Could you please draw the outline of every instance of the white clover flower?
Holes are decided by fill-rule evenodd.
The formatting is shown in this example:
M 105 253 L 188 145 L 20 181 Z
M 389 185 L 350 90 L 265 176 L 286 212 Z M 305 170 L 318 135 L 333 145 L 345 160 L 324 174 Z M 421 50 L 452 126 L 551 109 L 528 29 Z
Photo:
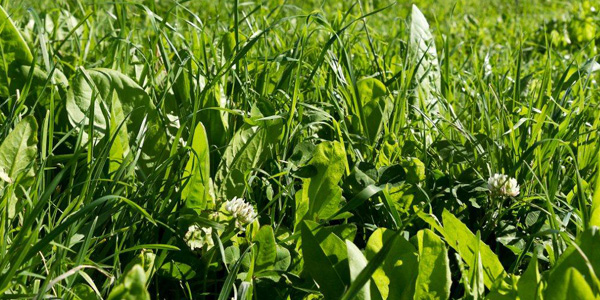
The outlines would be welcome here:
M 251 223 L 257 215 L 253 207 L 250 203 L 245 202 L 243 198 L 234 197 L 232 200 L 226 202 L 225 205 L 226 210 L 233 215 L 234 218 L 236 218 L 236 224 L 240 227 L 247 224 Z
M 192 251 L 202 249 L 202 247 L 206 246 L 205 249 L 208 250 L 214 246 L 214 242 L 212 238 L 212 227 L 200 227 L 195 224 L 190 226 L 189 226 L 188 230 L 183 238 Z
M 488 188 L 493 195 L 504 196 L 516 197 L 520 192 L 520 188 L 515 178 L 511 178 L 506 175 L 502 174 L 495 174 L 488 179 Z

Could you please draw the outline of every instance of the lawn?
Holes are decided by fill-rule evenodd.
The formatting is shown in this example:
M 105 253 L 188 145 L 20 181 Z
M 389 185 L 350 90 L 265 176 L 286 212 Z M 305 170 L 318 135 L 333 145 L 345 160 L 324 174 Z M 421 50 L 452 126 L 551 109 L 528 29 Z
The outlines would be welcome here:
M 407 299 L 600 299 L 600 102 L 598 50 L 600 43 L 600 1 L 500 0 L 417 1 L 369 0 L 348 1 L 284 0 L 247 1 L 167 0 L 100 1 L 96 0 L 0 0 L 0 299 L 244 299 L 402 300 Z

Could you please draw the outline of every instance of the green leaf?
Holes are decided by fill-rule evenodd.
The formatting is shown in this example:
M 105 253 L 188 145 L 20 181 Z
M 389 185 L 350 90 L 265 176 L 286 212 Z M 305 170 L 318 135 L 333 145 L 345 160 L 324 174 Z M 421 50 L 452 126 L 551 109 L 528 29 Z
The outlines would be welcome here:
M 34 67 L 28 100 L 25 105 L 33 106 L 34 102 L 33 100 L 39 100 L 39 104 L 50 110 L 50 97 L 39 97 L 42 91 L 46 88 L 46 93 L 49 93 L 48 89 L 52 87 L 56 87 L 61 96 L 66 95 L 69 84 L 65 75 L 58 69 L 54 69 L 51 76 L 47 73 L 38 67 Z M 9 92 L 11 95 L 16 94 L 17 90 L 23 91 L 25 85 L 28 81 L 30 72 L 32 67 L 28 65 L 21 65 L 12 69 L 10 74 L 11 82 L 9 88 Z
M 419 231 L 411 240 L 417 248 L 419 255 L 419 265 L 414 299 L 448 299 L 450 295 L 451 280 L 451 276 L 447 251 L 445 244 L 435 233 L 428 229 L 424 229 Z
M 210 144 L 214 146 L 221 147 L 226 146 L 228 135 L 227 136 L 228 125 L 225 111 L 220 110 L 223 106 L 224 102 L 225 92 L 218 84 L 208 91 L 200 107 L 202 109 L 198 114 L 198 120 L 207 126 L 207 137 Z
M 275 262 L 273 264 L 273 269 L 279 271 L 286 271 L 289 267 L 291 263 L 291 255 L 289 250 L 282 246 L 278 245 L 277 246 L 277 253 Z
M 448 211 L 444 210 L 442 216 L 444 227 L 444 232 L 442 232 L 448 244 L 457 251 L 463 260 L 471 267 L 475 260 L 475 254 L 478 248 L 481 258 L 481 262 L 483 269 L 484 281 L 486 288 L 491 288 L 495 281 L 505 276 L 506 273 L 496 254 L 486 244 L 479 240 L 469 229 L 469 228 Z
M 256 252 L 255 261 L 255 272 L 259 272 L 263 270 L 272 269 L 275 262 L 277 258 L 277 250 L 274 233 L 272 227 L 267 225 L 261 227 L 254 237 L 253 241 L 257 245 Z
M 238 274 L 240 267 L 249 251 L 254 247 L 251 244 L 240 256 L 229 272 L 226 278 L 218 298 L 218 300 L 227 300 L 230 294 L 236 278 Z
M 198 210 L 206 209 L 208 203 L 212 204 L 212 200 L 209 192 L 210 188 L 210 160 L 208 139 L 207 138 L 205 129 L 202 123 L 199 123 L 195 129 L 191 149 L 190 158 L 185 167 L 184 176 L 189 178 L 180 195 L 185 202 L 186 207 Z
M 301 245 L 303 260 L 304 258 L 304 269 L 317 283 L 326 299 L 334 299 L 339 297 L 341 291 L 345 290 L 344 282 L 334 267 L 334 263 L 330 260 L 321 247 L 318 240 L 313 234 L 311 230 L 304 221 L 301 225 L 302 247 Z
M 565 250 L 549 273 L 548 282 L 548 289 L 559 285 L 563 279 L 563 277 L 569 268 L 575 268 L 587 281 L 590 286 L 594 286 L 598 281 L 597 274 L 600 274 L 600 250 L 600 233 L 598 227 L 591 227 L 580 234 L 577 243 L 570 246 Z M 593 269 L 593 273 L 589 272 Z
M 412 57 L 417 67 L 415 74 L 415 83 L 417 86 L 416 93 L 417 99 L 420 99 L 429 112 L 435 112 L 439 111 L 437 100 L 437 96 L 440 92 L 441 78 L 434 38 L 430 31 L 428 22 L 416 5 L 412 5 L 412 9 L 410 25 L 410 38 L 409 45 L 412 52 Z
M 83 122 L 87 134 L 89 125 L 94 126 L 94 137 L 89 137 L 85 134 L 86 139 L 95 139 L 103 137 L 108 131 L 110 125 L 110 134 L 115 134 L 114 130 L 123 122 L 126 124 L 121 130 L 126 130 L 125 141 L 119 141 L 124 145 L 135 146 L 136 139 L 142 126 L 146 123 L 147 127 L 141 156 L 142 166 L 149 167 L 158 163 L 157 159 L 165 152 L 167 147 L 165 131 L 154 104 L 145 90 L 134 81 L 125 75 L 117 71 L 106 69 L 95 69 L 86 71 L 80 68 L 72 82 L 72 88 L 67 96 L 67 110 L 70 122 L 74 127 Z M 107 120 L 103 111 L 106 107 L 112 119 Z M 90 119 L 90 110 L 93 102 L 93 124 Z M 124 149 L 123 157 L 127 155 L 128 149 Z
M 72 296 L 73 296 L 72 300 L 95 300 L 99 299 L 97 295 L 94 291 L 89 285 L 81 283 L 79 283 L 74 286 L 71 290 Z
M 518 288 L 518 295 L 521 300 L 531 300 L 540 299 L 538 292 L 538 286 L 541 279 L 538 266 L 537 258 L 533 257 L 529 264 L 527 269 L 519 279 L 517 284 Z
M 123 272 L 125 274 L 129 273 L 129 271 L 133 269 L 136 265 L 142 266 L 145 273 L 146 279 L 150 279 L 154 272 L 154 264 L 156 256 L 152 251 L 142 250 L 140 254 L 136 256 L 133 260 L 128 263 Z
M 0 169 L 13 183 L 28 168 L 37 156 L 37 134 L 38 126 L 34 116 L 27 116 L 19 122 L 2 143 L 0 146 Z M 6 181 L 0 180 L 0 187 Z
M 571 267 L 562 273 L 554 273 L 557 280 L 554 280 L 551 284 L 550 281 L 544 295 L 544 299 L 549 300 L 580 300 L 597 299 L 597 298 L 581 273 L 575 268 Z
M 595 186 L 593 194 L 592 203 L 590 211 L 590 216 L 589 225 L 590 227 L 595 226 L 600 226 L 600 178 L 598 175 L 596 178 Z M 600 167 L 600 159 L 598 159 L 598 167 Z M 600 158 L 600 154 L 598 157 Z
M 146 276 L 144 270 L 141 265 L 136 265 L 126 274 L 124 279 L 122 283 L 115 286 L 109 295 L 107 300 L 140 300 L 151 299 L 149 294 L 146 288 Z
M 7 13 L 1 5 L 0 7 L 0 96 L 5 97 L 9 97 L 9 92 L 8 87 L 10 86 L 9 79 L 9 74 L 12 73 L 12 70 L 20 65 L 31 65 L 33 61 L 33 57 L 31 52 L 20 33 L 16 28 Z
M 423 163 L 417 158 L 412 157 L 410 158 L 406 158 L 402 160 L 400 164 L 404 169 L 406 173 L 406 181 L 413 184 L 416 184 L 426 179 L 425 172 L 425 167 Z
M 350 274 L 350 282 L 354 283 L 361 271 L 366 267 L 368 263 L 365 257 L 358 247 L 351 242 L 346 239 L 346 246 L 348 254 L 348 259 Z M 355 297 L 355 299 L 363 300 L 367 300 L 371 299 L 370 292 L 370 283 L 371 282 L 367 281 L 358 292 Z
M 246 185 L 246 173 L 261 166 L 270 155 L 279 139 L 281 131 L 281 123 L 270 124 L 265 123 L 258 126 L 252 126 L 245 124 L 238 130 L 230 142 L 224 153 L 216 174 L 215 181 L 219 188 L 219 197 L 226 199 L 231 199 L 236 196 L 241 196 L 245 189 Z
M 316 147 L 309 164 L 315 167 L 317 171 L 316 175 L 303 180 L 303 186 L 302 190 L 296 193 L 296 226 L 303 220 L 315 220 L 326 219 L 338 211 L 340 205 L 342 189 L 338 185 L 345 171 L 346 155 L 344 148 L 341 143 L 335 141 L 333 142 L 323 142 Z
M 358 81 L 357 84 L 360 99 L 363 106 L 363 111 L 367 126 L 368 136 L 371 140 L 371 142 L 375 141 L 380 134 L 384 131 L 384 127 L 389 123 L 389 119 L 392 111 L 393 105 L 386 88 L 384 84 L 375 78 L 365 78 Z
M 320 227 L 318 223 L 307 220 L 304 223 L 310 228 L 324 253 L 332 264 L 342 280 L 346 284 L 350 284 L 350 278 L 348 265 L 347 261 L 348 259 L 346 245 L 342 239 L 352 237 L 353 240 L 354 234 L 347 231 L 352 229 L 347 227 L 338 225 L 339 226 Z
M 400 237 L 395 239 L 388 254 L 383 262 L 373 274 L 371 288 L 371 292 L 376 289 L 383 299 L 412 299 L 415 291 L 415 282 L 417 278 L 418 262 L 418 254 L 413 245 L 404 238 Z M 396 233 L 391 230 L 383 228 L 379 228 L 372 234 L 367 243 L 366 250 L 366 256 L 370 263 L 376 255 L 382 250 L 384 246 Z
M 171 261 L 162 265 L 158 271 L 158 276 L 165 277 L 174 279 L 179 280 L 189 280 L 195 277 L 196 273 L 192 267 L 187 264 L 180 262 L 175 261 Z

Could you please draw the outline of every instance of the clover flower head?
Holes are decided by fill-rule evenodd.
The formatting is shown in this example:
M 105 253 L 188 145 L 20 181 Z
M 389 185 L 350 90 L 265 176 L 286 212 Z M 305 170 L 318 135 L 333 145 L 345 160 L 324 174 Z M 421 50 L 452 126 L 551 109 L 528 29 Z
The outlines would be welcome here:
M 212 227 L 201 227 L 195 224 L 190 226 L 189 226 L 188 230 L 183 238 L 192 251 L 202 249 L 202 247 L 206 246 L 205 249 L 208 250 L 214 246 L 214 242 L 212 238 Z
M 495 174 L 488 179 L 488 188 L 493 195 L 509 197 L 516 197 L 520 192 L 520 188 L 515 178 L 511 178 L 506 175 L 502 174 Z
M 249 203 L 245 202 L 243 198 L 234 197 L 233 199 L 226 202 L 225 205 L 226 210 L 233 215 L 236 220 L 236 224 L 240 227 L 250 223 L 255 219 L 257 215 L 255 211 L 253 206 Z

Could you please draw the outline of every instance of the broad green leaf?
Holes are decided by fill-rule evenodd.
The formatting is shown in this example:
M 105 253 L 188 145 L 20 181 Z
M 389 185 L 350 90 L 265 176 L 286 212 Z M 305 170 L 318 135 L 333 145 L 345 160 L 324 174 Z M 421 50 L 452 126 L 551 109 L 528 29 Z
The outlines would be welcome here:
M 303 180 L 303 186 L 302 190 L 296 193 L 296 224 L 298 224 L 303 220 L 316 220 L 325 219 L 337 212 L 340 206 L 342 189 L 338 185 L 345 171 L 346 153 L 341 143 L 335 141 L 333 142 L 323 142 L 316 147 L 309 165 L 314 166 L 317 171 L 316 175 Z
M 182 198 L 185 202 L 186 207 L 198 210 L 202 210 L 206 208 L 208 204 L 212 204 L 212 200 L 209 193 L 210 187 L 210 159 L 208 139 L 207 138 L 205 129 L 202 123 L 199 123 L 195 129 L 191 147 L 193 151 L 190 152 L 190 158 L 185 167 L 184 176 L 189 177 L 189 179 L 183 189 L 181 194 Z
M 596 176 L 596 180 L 595 187 L 592 200 L 592 205 L 590 211 L 590 218 L 589 225 L 590 227 L 595 226 L 600 227 L 600 176 Z M 600 159 L 598 159 L 598 166 L 600 166 Z M 600 154 L 598 157 L 600 158 Z
M 479 240 L 469 229 L 469 228 L 445 209 L 442 215 L 444 232 L 442 232 L 448 244 L 457 251 L 463 260 L 470 265 L 476 261 L 474 256 L 478 248 L 481 256 L 481 262 L 483 269 L 484 281 L 486 288 L 491 288 L 495 281 L 505 276 L 506 273 L 496 254 L 486 244 Z
M 224 107 L 225 103 L 225 93 L 219 85 L 215 85 L 205 96 L 201 108 L 202 109 L 198 114 L 198 120 L 207 126 L 207 137 L 210 144 L 214 146 L 221 147 L 225 146 L 227 143 L 227 137 L 226 133 L 228 129 L 228 125 L 225 111 L 218 109 Z
M 418 199 L 422 192 L 416 185 L 405 183 L 407 184 L 395 185 L 391 185 L 389 184 L 385 186 L 385 192 L 388 195 L 396 210 L 403 213 L 409 212 L 415 198 Z
M 157 273 L 162 277 L 166 277 L 178 280 L 190 280 L 196 276 L 196 273 L 192 267 L 186 264 L 179 262 L 173 261 L 169 261 L 161 266 Z
M 445 244 L 435 233 L 428 229 L 425 229 L 418 232 L 411 240 L 417 248 L 419 255 L 419 263 L 414 299 L 448 299 L 450 295 L 451 277 L 449 262 L 447 251 Z
M 558 285 L 563 281 L 563 277 L 569 268 L 575 268 L 587 281 L 590 286 L 594 286 L 594 285 L 598 278 L 594 278 L 600 274 L 600 250 L 600 233 L 597 227 L 592 227 L 581 233 L 575 245 L 569 246 L 558 259 L 556 263 L 549 272 L 548 283 L 548 288 Z M 591 274 L 590 269 L 595 273 Z
M 126 275 L 122 282 L 114 287 L 107 299 L 110 300 L 138 300 L 151 299 L 149 294 L 146 288 L 146 276 L 144 270 L 140 265 L 135 265 Z
M 321 231 L 322 230 L 330 231 L 332 233 L 336 235 L 342 240 L 348 240 L 353 241 L 356 235 L 357 231 L 357 227 L 355 224 L 349 223 L 347 224 L 342 224 L 322 227 Z
M 127 76 L 117 71 L 106 69 L 94 69 L 85 71 L 80 69 L 72 82 L 72 87 L 67 96 L 67 110 L 70 122 L 74 127 L 83 122 L 86 134 L 89 126 L 94 125 L 94 137 L 86 137 L 90 139 L 102 138 L 111 127 L 110 133 L 114 133 L 113 128 L 117 128 L 121 123 L 126 122 L 122 129 L 127 131 L 128 141 L 119 141 L 124 145 L 135 146 L 136 139 L 143 124 L 147 125 L 141 158 L 142 166 L 147 167 L 154 165 L 167 148 L 165 131 L 155 106 L 144 89 Z M 107 120 L 103 111 L 109 111 L 112 120 Z M 93 102 L 93 125 L 90 119 L 90 110 Z M 128 150 L 124 149 L 123 157 L 127 155 Z
M 205 86 L 205 77 L 198 74 L 198 67 L 188 50 L 182 50 L 175 58 L 176 62 L 174 63 L 173 74 L 177 74 L 178 76 L 173 83 L 173 91 L 178 103 L 189 113 L 196 113 L 197 118 L 196 120 L 202 122 L 206 129 L 207 138 L 210 144 L 219 148 L 225 146 L 227 141 L 227 137 L 226 133 L 228 128 L 226 114 L 219 108 L 223 108 L 226 100 L 222 87 L 217 84 L 208 90 L 200 99 L 196 100 L 198 95 Z
M 241 196 L 246 187 L 245 180 L 247 172 L 259 167 L 264 163 L 271 153 L 280 137 L 281 127 L 280 123 L 264 123 L 256 127 L 245 124 L 238 130 L 230 142 L 223 155 L 222 160 L 218 168 L 215 181 L 219 189 L 219 196 L 224 199 L 231 199 L 236 196 Z
M 31 52 L 20 33 L 16 28 L 7 13 L 1 5 L 0 7 L 0 96 L 5 97 L 9 97 L 9 92 L 8 88 L 10 85 L 9 80 L 10 76 L 9 75 L 13 69 L 21 65 L 31 65 L 33 61 L 33 57 Z
M 277 258 L 277 247 L 274 234 L 272 227 L 268 225 L 263 225 L 254 237 L 253 241 L 257 245 L 256 250 L 255 261 L 254 259 L 255 267 L 255 272 L 259 272 L 263 270 L 272 269 L 275 262 Z
M 393 105 L 386 88 L 384 84 L 375 78 L 365 78 L 358 81 L 357 85 L 365 119 L 367 128 L 368 136 L 372 142 L 384 131 L 384 127 L 389 123 L 389 119 L 391 114 Z
M 346 239 L 346 246 L 348 254 L 348 259 L 350 274 L 350 281 L 354 282 L 360 273 L 367 265 L 367 261 L 365 257 L 358 247 L 351 242 Z M 371 299 L 370 292 L 370 281 L 367 282 L 360 290 L 355 297 L 355 299 L 363 300 L 367 300 Z
M 197 68 L 193 62 L 192 55 L 188 50 L 182 50 L 174 57 L 175 61 L 173 65 L 173 74 L 177 75 L 173 83 L 172 89 L 178 102 L 182 104 L 190 105 L 195 98 L 195 94 L 197 87 L 197 81 L 194 77 L 194 73 L 197 72 Z M 204 87 L 204 78 L 201 76 L 200 86 Z
M 347 260 L 348 260 L 346 245 L 339 234 L 346 234 L 346 232 L 340 230 L 340 226 L 320 227 L 318 223 L 307 220 L 304 223 L 311 229 L 315 237 L 327 258 L 333 264 L 334 268 L 344 283 L 349 285 L 350 279 L 348 264 Z
M 363 268 L 350 285 L 341 298 L 341 300 L 352 300 L 369 280 L 373 278 L 374 274 L 386 260 L 394 246 L 400 234 L 397 232 L 391 235 L 385 242 L 382 248 L 378 251 L 376 255 L 370 259 L 365 267 Z M 372 298 L 378 299 L 382 298 L 375 286 L 371 286 L 370 291 L 372 295 Z
M 321 247 L 319 242 L 305 222 L 301 223 L 302 250 L 302 254 L 304 261 L 304 269 L 319 286 L 319 290 L 322 292 L 326 299 L 334 299 L 339 297 L 341 293 L 345 288 L 344 282 L 334 267 L 334 263 L 330 260 Z
M 46 95 L 50 93 L 49 89 L 56 87 L 56 89 L 60 94 L 62 96 L 66 95 L 69 84 L 65 75 L 57 68 L 53 71 L 51 76 L 47 73 L 38 67 L 35 67 L 33 71 L 30 94 L 31 95 L 33 90 L 33 96 L 28 97 L 27 105 L 33 105 L 33 101 L 28 98 L 35 100 L 39 100 L 39 104 L 49 109 L 50 101 L 50 97 L 39 97 L 43 89 L 46 88 Z M 25 65 L 21 65 L 12 69 L 10 74 L 11 80 L 9 91 L 11 95 L 16 93 L 17 90 L 23 91 L 25 84 L 27 81 L 31 70 L 31 66 Z
M 418 254 L 412 244 L 402 237 L 398 237 L 395 241 L 389 253 L 381 265 L 374 273 L 372 277 L 371 292 L 374 298 L 373 290 L 377 289 L 382 299 L 398 300 L 405 299 L 412 299 L 415 291 L 415 282 L 417 278 L 418 262 Z M 367 259 L 371 261 L 383 247 L 386 242 L 395 234 L 394 231 L 383 228 L 379 228 L 370 236 L 365 250 Z
M 419 159 L 413 157 L 402 159 L 400 164 L 404 169 L 406 173 L 406 181 L 412 184 L 416 184 L 424 180 L 425 180 L 425 167 L 423 163 Z
M 538 266 L 537 258 L 533 257 L 528 266 L 526 270 L 523 274 L 518 281 L 518 295 L 521 300 L 531 300 L 540 299 L 538 293 L 538 286 L 541 279 Z
M 228 299 L 234 284 L 240 268 L 243 263 L 249 252 L 253 247 L 251 244 L 241 255 L 234 265 L 233 265 L 228 274 L 222 287 L 221 291 L 219 295 L 218 300 L 224 300 Z
M 428 22 L 416 5 L 412 5 L 412 9 L 410 25 L 410 38 L 409 43 L 412 54 L 412 58 L 417 66 L 415 74 L 415 79 L 417 99 L 422 101 L 428 112 L 438 112 L 437 96 L 440 92 L 441 78 L 434 38 L 430 31 Z
M 485 296 L 485 299 L 494 300 L 510 300 L 519 298 L 518 287 L 518 283 L 519 277 L 515 275 L 509 274 L 500 280 L 495 282 L 493 287 L 490 290 Z M 542 299 L 540 294 L 538 293 L 539 297 L 535 299 Z M 538 287 L 527 287 L 527 289 L 536 288 Z
M 276 259 L 273 265 L 273 269 L 279 271 L 286 271 L 289 267 L 291 263 L 291 258 L 290 251 L 284 247 L 279 245 L 277 245 L 277 252 Z
M 129 142 L 129 135 L 126 127 L 123 123 L 126 117 L 124 113 L 122 105 L 118 98 L 117 93 L 111 93 L 111 99 L 110 122 L 114 126 L 110 126 L 110 136 L 115 138 L 111 146 L 109 154 L 110 160 L 109 167 L 109 171 L 111 174 L 119 169 L 125 158 L 130 151 Z
M 475 243 L 476 247 L 473 256 L 473 262 L 469 263 L 468 276 L 468 280 L 470 287 L 469 291 L 469 295 L 476 299 L 480 299 L 484 297 L 485 292 L 485 288 L 483 272 L 483 268 L 481 254 L 479 247 L 481 243 Z M 480 241 L 480 236 L 478 233 L 477 237 L 477 241 Z
M 9 178 L 11 182 L 15 182 L 21 173 L 27 170 L 27 169 L 37 156 L 37 136 L 38 126 L 34 116 L 27 116 L 19 122 L 0 145 L 0 170 Z M 4 180 L 0 180 L 0 187 L 6 181 Z
M 553 273 L 557 280 L 553 280 L 551 284 L 550 281 L 544 295 L 544 299 L 549 300 L 583 300 L 598 299 L 584 277 L 576 268 L 571 267 L 566 269 L 566 271 L 561 273 Z

